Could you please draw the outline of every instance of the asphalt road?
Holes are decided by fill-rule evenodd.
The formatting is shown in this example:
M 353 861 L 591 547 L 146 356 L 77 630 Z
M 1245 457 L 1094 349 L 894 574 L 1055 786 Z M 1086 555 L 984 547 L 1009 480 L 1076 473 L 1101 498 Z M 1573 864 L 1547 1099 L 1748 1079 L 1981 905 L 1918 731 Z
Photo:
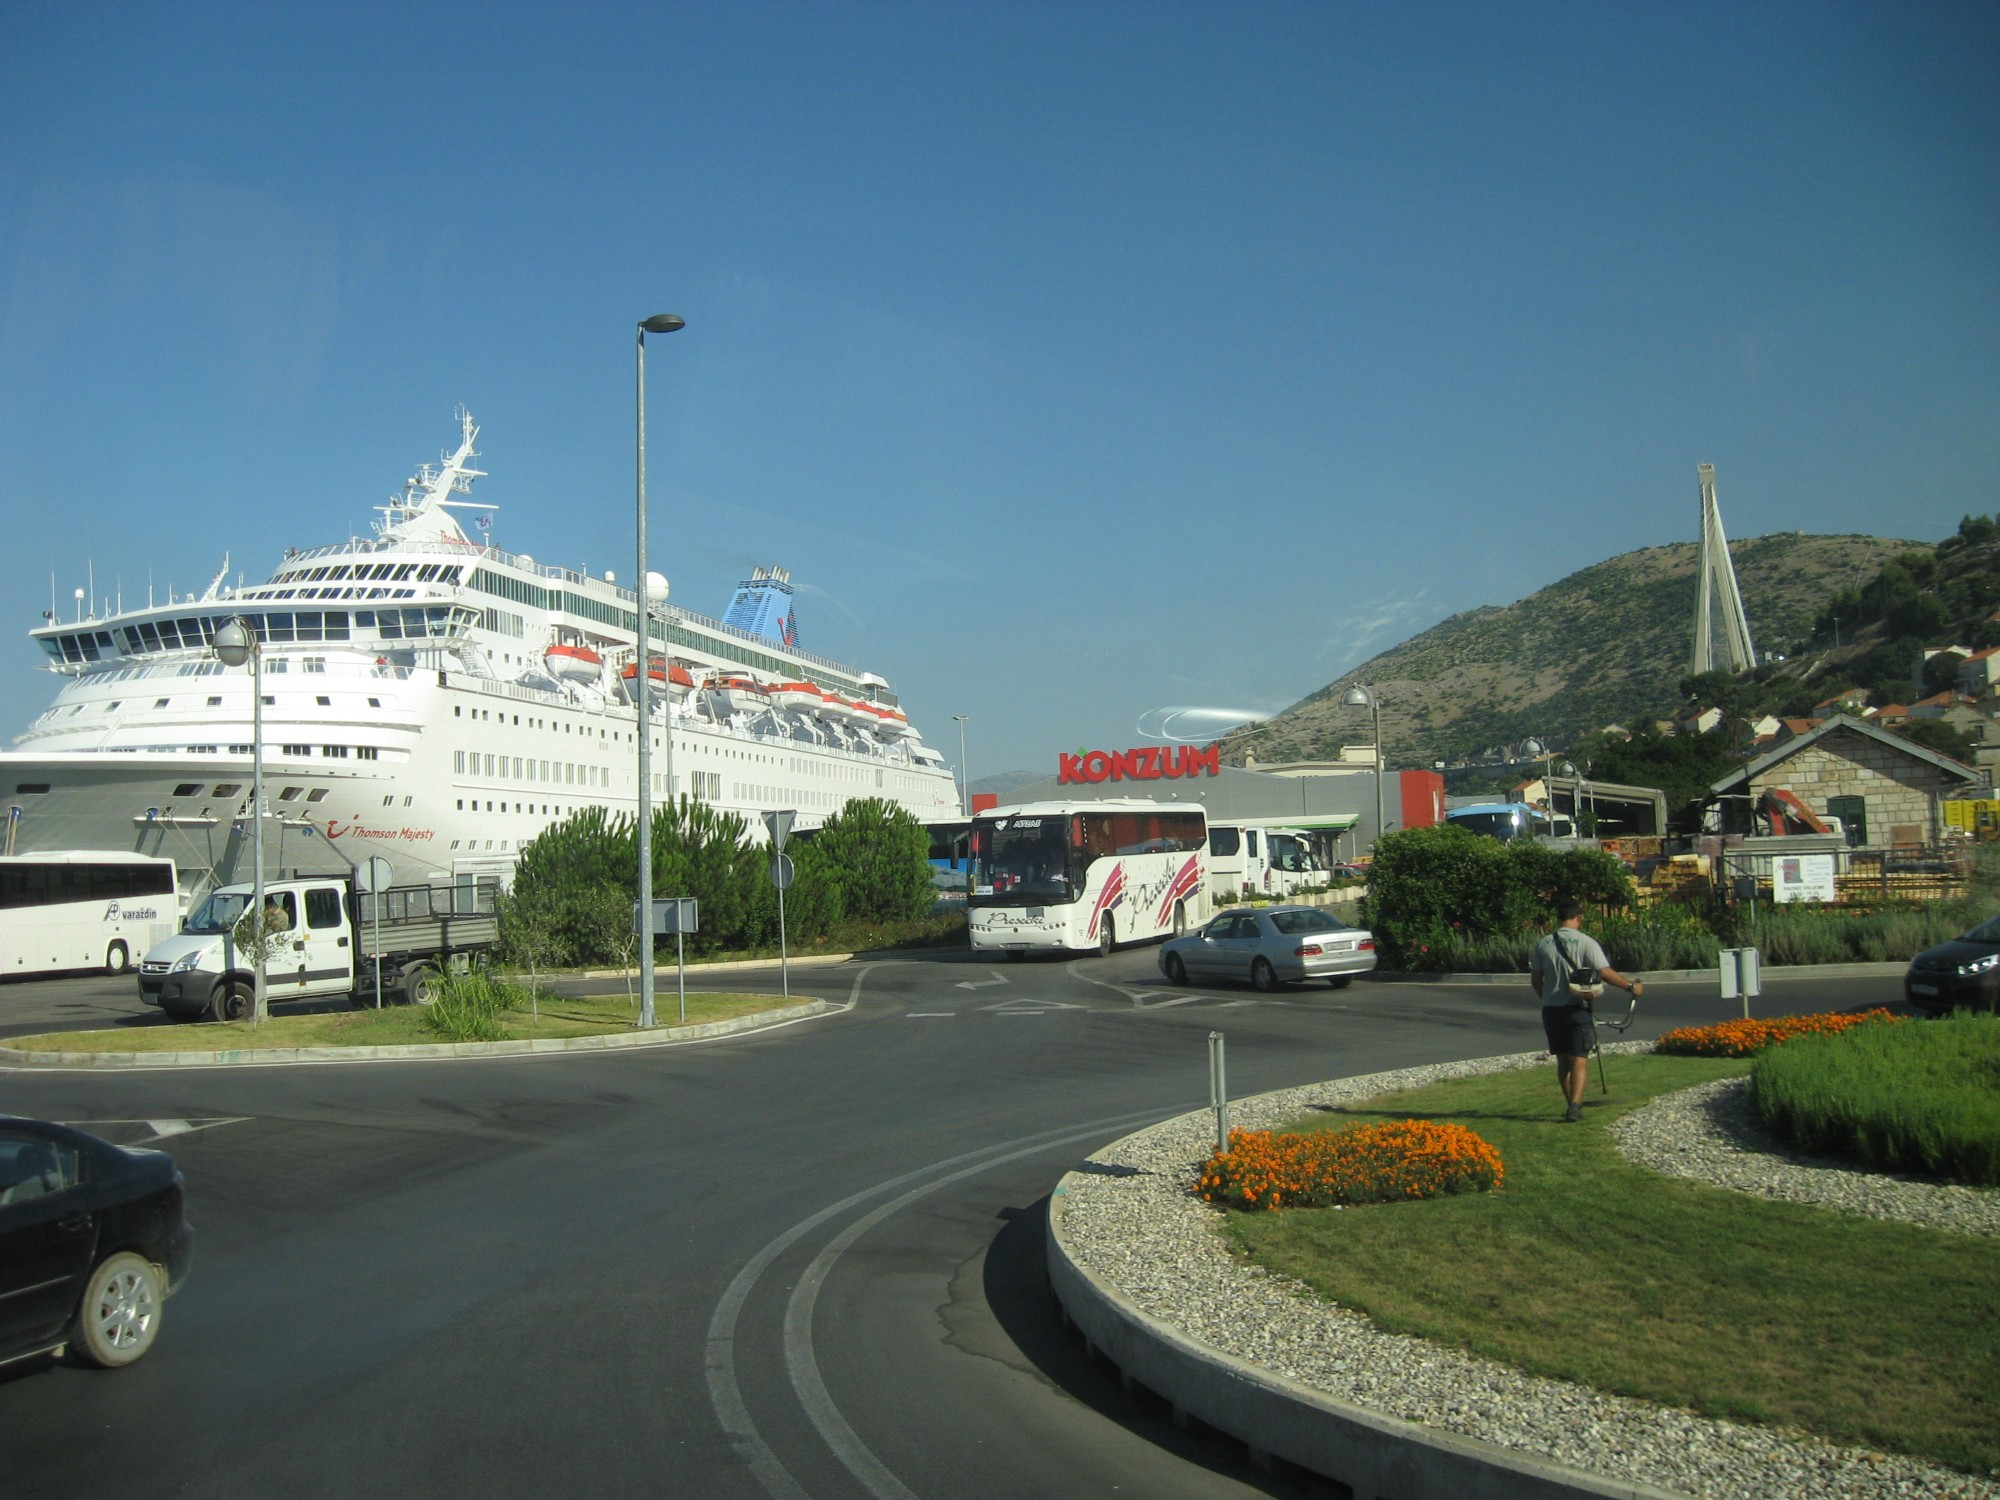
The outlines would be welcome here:
M 1206 1035 L 1225 1032 L 1234 1095 L 1386 1068 L 1539 1047 L 1536 1011 L 1524 985 L 1362 984 L 1282 993 L 1166 987 L 1147 948 L 1098 959 L 994 967 L 962 953 L 794 973 L 794 990 L 856 1003 L 850 1012 L 758 1035 L 661 1050 L 506 1059 L 119 1073 L 0 1072 L 0 1108 L 167 1147 L 184 1169 L 197 1241 L 193 1273 L 145 1361 L 109 1375 L 39 1361 L 0 1372 L 0 1445 L 9 1496 L 646 1495 L 826 1500 L 979 1497 L 1309 1495 L 1309 1482 L 1255 1472 L 1238 1446 L 1176 1428 L 1142 1393 L 1129 1394 L 1059 1326 L 1042 1276 L 1041 1227 L 1048 1187 L 1079 1156 L 1128 1130 L 1206 1102 Z M 148 1022 L 126 979 L 0 985 L 0 1031 Z M 1896 1002 L 1898 978 L 1767 979 L 1761 1014 Z M 1732 1013 L 1709 981 L 1650 984 L 1633 1037 Z M 703 985 L 774 990 L 776 972 L 703 979 Z

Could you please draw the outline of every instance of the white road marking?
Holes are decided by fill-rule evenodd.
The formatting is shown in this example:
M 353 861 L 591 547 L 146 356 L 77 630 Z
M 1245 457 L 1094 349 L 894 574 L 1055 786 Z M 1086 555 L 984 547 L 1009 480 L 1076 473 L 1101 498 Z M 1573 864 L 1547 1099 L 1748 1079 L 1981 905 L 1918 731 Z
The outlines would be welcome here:
M 990 980 L 974 981 L 959 981 L 955 987 L 971 990 L 1007 985 L 1009 981 L 1000 970 L 990 970 L 994 977 Z

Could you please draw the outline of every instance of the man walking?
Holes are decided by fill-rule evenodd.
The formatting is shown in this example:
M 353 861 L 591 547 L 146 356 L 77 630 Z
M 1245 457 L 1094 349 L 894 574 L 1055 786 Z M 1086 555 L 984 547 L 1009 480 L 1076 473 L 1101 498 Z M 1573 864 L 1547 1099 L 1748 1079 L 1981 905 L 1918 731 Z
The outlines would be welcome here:
M 1588 1071 L 1588 1059 L 1596 1044 L 1590 1001 L 1606 982 L 1637 997 L 1643 990 L 1642 981 L 1627 978 L 1611 967 L 1607 956 L 1596 940 L 1580 930 L 1583 911 L 1581 904 L 1569 900 L 1559 905 L 1557 927 L 1536 947 L 1531 962 L 1531 978 L 1543 1002 L 1542 1017 L 1549 1050 L 1554 1055 L 1568 1122 L 1580 1121 Z

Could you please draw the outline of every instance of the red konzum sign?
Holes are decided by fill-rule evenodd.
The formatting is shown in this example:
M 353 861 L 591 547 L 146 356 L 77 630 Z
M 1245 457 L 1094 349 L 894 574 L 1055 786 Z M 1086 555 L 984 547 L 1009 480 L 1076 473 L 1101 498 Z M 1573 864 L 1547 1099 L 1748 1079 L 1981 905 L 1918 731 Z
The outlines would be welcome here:
M 1213 744 L 1204 750 L 1185 745 L 1139 747 L 1116 752 L 1094 750 L 1075 754 L 1059 753 L 1059 784 L 1100 783 L 1107 781 L 1176 779 L 1204 774 L 1211 776 L 1219 774 L 1219 746 Z

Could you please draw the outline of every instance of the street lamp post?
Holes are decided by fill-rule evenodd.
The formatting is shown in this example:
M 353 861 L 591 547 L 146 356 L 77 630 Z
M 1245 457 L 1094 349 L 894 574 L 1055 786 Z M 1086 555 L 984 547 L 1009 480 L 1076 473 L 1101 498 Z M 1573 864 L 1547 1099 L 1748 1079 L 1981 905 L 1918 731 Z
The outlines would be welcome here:
M 970 817 L 969 786 L 969 776 L 966 765 L 966 756 L 965 725 L 970 715 L 957 714 L 952 716 L 959 727 L 961 750 L 959 765 L 962 816 Z
M 1342 699 L 1344 706 L 1369 708 L 1372 716 L 1376 815 L 1374 842 L 1379 843 L 1384 831 L 1383 766 L 1380 727 L 1380 698 L 1372 687 L 1358 685 L 1347 690 Z
M 652 906 L 649 673 L 652 586 L 647 557 L 645 339 L 647 332 L 666 333 L 684 328 L 684 319 L 674 314 L 660 314 L 638 322 L 636 336 L 637 533 L 635 706 L 638 731 L 637 885 L 640 962 L 640 1027 L 649 1028 L 656 1025 Z M 671 699 L 664 719 L 671 734 Z
M 250 824 L 253 844 L 253 889 L 251 907 L 251 930 L 255 934 L 253 956 L 253 985 L 251 1015 L 253 1027 L 264 1018 L 266 1006 L 266 934 L 264 930 L 264 892 L 265 876 L 263 822 L 261 643 L 252 621 L 238 614 L 223 623 L 214 633 L 211 649 L 226 667 L 251 666 L 253 692 L 252 719 L 252 788 Z

